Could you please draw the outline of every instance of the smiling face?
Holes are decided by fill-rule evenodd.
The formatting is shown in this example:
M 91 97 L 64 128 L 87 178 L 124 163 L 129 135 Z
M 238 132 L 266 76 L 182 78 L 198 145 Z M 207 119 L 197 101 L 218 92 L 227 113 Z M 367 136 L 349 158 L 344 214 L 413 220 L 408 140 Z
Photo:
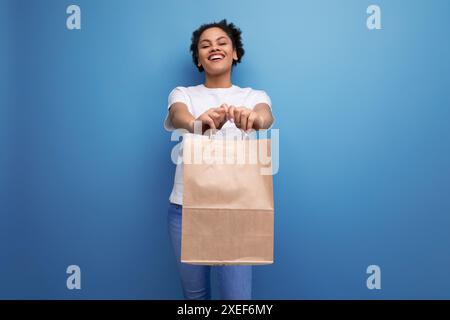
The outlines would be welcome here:
M 238 60 L 236 51 L 229 36 L 220 28 L 215 27 L 204 30 L 200 37 L 198 45 L 198 64 L 202 66 L 206 73 L 210 75 L 219 75 L 231 71 L 233 60 Z

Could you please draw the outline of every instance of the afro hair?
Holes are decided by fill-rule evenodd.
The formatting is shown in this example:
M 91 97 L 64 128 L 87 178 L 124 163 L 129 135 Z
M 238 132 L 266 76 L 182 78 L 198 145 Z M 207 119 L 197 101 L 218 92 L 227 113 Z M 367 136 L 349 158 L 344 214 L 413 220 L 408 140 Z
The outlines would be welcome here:
M 226 19 L 216 22 L 201 25 L 198 29 L 194 31 L 192 35 L 191 42 L 190 51 L 191 51 L 194 64 L 195 64 L 200 72 L 203 72 L 204 70 L 202 66 L 198 67 L 198 44 L 201 36 L 204 31 L 210 28 L 216 27 L 221 29 L 228 35 L 232 42 L 233 47 L 236 51 L 237 55 L 237 60 L 233 60 L 233 65 L 240 63 L 243 56 L 245 52 L 242 41 L 241 36 L 242 31 L 232 23 L 227 23 Z

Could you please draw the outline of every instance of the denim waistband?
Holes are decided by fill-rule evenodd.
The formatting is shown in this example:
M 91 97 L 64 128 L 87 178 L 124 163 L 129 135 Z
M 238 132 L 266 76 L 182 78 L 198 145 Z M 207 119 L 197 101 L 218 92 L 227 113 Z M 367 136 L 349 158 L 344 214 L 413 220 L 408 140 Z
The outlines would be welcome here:
M 181 209 L 182 209 L 182 205 L 177 204 L 170 202 L 169 201 L 169 206 L 170 206 L 178 210 Z

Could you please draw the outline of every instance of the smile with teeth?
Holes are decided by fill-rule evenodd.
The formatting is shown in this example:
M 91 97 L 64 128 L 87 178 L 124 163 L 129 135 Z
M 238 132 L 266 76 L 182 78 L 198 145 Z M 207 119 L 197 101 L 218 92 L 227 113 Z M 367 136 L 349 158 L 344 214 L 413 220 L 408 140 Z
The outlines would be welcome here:
M 209 56 L 208 60 L 213 61 L 219 61 L 223 59 L 225 57 L 221 54 L 214 54 L 210 56 Z

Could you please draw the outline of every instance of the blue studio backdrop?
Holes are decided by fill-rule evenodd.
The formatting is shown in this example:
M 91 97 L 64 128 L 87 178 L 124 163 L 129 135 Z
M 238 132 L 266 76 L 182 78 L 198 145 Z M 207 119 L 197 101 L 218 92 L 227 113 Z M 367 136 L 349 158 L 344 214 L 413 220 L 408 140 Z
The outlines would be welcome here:
M 354 0 L 339 1 L 253 0 L 169 0 L 165 1 L 83 0 L 0 0 L 1 99 L 0 126 L 0 298 L 77 299 L 182 299 L 181 286 L 167 232 L 167 207 L 175 170 L 169 155 L 174 144 L 163 127 L 168 95 L 173 87 L 201 84 L 203 79 L 191 61 L 189 50 L 191 32 L 201 24 L 226 18 L 242 29 L 246 55 L 233 72 L 233 84 L 265 90 L 271 96 L 276 123 L 273 127 L 280 130 L 280 170 L 274 177 L 275 201 L 275 264 L 254 268 L 254 299 L 387 299 L 450 298 L 450 165 L 450 85 L 449 0 L 420 1 Z M 75 264 L 81 268 L 81 289 L 67 289 L 67 267 Z M 81 11 L 81 30 L 67 28 L 68 6 L 77 5 Z M 368 7 L 375 3 L 381 10 L 381 29 L 368 28 Z M 380 267 L 381 288 L 371 289 L 367 284 L 371 264 Z

